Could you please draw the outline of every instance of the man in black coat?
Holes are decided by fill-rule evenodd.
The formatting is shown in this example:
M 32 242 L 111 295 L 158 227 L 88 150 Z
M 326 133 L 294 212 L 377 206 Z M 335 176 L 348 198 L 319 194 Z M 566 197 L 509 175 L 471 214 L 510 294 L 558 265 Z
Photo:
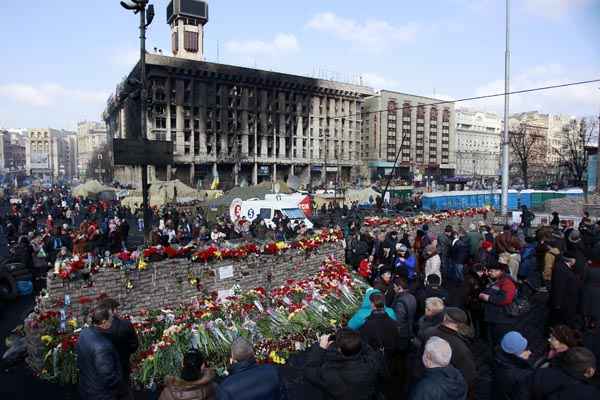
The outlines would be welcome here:
M 577 320 L 576 315 L 578 310 L 579 292 L 581 287 L 581 283 L 574 272 L 576 262 L 576 258 L 570 253 L 566 253 L 556 264 L 552 272 L 550 302 L 552 325 L 564 324 L 574 328 Z
M 383 387 L 386 398 L 392 398 L 398 391 L 403 389 L 402 385 L 397 385 L 402 377 L 401 374 L 404 369 L 400 367 L 405 361 L 403 356 L 403 352 L 406 348 L 406 343 L 402 341 L 398 328 L 397 322 L 388 316 L 384 309 L 385 303 L 385 298 L 383 294 L 379 293 L 372 293 L 370 297 L 372 312 L 360 329 L 360 333 L 363 341 L 367 343 L 371 348 L 382 353 L 386 367 L 387 375 Z
M 423 377 L 419 380 L 410 393 L 409 400 L 465 400 L 467 396 L 467 386 L 461 373 L 450 364 L 452 353 L 450 346 L 445 340 L 438 337 L 431 337 L 425 345 L 425 350 L 422 359 L 426 369 Z
M 229 375 L 219 386 L 217 390 L 217 400 L 287 400 L 287 392 L 279 374 L 279 370 L 273 365 L 268 364 L 260 365 L 256 363 L 253 347 L 249 342 L 240 337 L 233 342 L 231 346 L 231 359 L 232 365 L 229 370 Z
M 518 399 L 547 400 L 596 400 L 600 398 L 600 391 L 588 382 L 594 375 L 596 371 L 596 361 L 592 352 L 586 348 L 580 347 L 575 347 L 566 351 L 555 365 L 547 368 L 538 368 L 522 386 Z
M 343 329 L 337 332 L 334 343 L 330 335 L 323 335 L 318 345 L 314 344 L 308 355 L 308 359 L 304 371 L 304 377 L 310 384 L 320 389 L 325 399 L 336 400 L 370 400 L 374 398 L 378 390 L 378 386 L 384 375 L 383 368 L 383 361 L 377 352 L 361 341 L 360 333 L 347 329 Z
M 494 400 L 520 400 L 519 395 L 521 388 L 534 371 L 533 367 L 529 361 L 531 353 L 528 349 L 528 342 L 519 332 L 513 331 L 509 331 L 503 338 L 501 342 L 500 347 L 495 353 L 495 358 L 493 366 L 492 396 Z
M 99 306 L 92 314 L 92 327 L 82 329 L 76 348 L 77 358 L 77 365 L 79 372 L 79 393 L 82 400 L 114 400 L 119 398 L 122 385 L 122 374 L 118 353 L 105 334 L 111 325 L 109 309 Z
M 424 342 L 433 337 L 438 337 L 444 339 L 451 346 L 452 354 L 450 364 L 461 372 L 470 391 L 472 391 L 477 377 L 477 369 L 474 357 L 469 347 L 470 341 L 467 335 L 470 335 L 472 331 L 468 323 L 468 318 L 465 312 L 459 308 L 451 307 L 446 307 L 444 311 L 444 317 L 442 322 L 439 326 L 427 329 L 424 333 Z
M 120 318 L 117 314 L 119 304 L 115 299 L 107 298 L 102 301 L 101 305 L 109 310 L 111 314 L 111 323 L 110 327 L 105 333 L 113 344 L 118 353 L 122 370 L 123 378 L 123 388 L 129 393 L 130 359 L 131 355 L 137 351 L 139 344 L 137 334 L 131 322 Z

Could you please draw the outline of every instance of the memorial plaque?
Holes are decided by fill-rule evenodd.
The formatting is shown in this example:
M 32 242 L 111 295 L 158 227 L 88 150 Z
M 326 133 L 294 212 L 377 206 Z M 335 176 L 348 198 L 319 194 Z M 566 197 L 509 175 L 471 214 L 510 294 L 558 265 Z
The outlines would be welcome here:
M 221 267 L 220 267 L 218 271 L 219 273 L 219 279 L 221 280 L 231 278 L 234 276 L 234 272 L 233 265 L 229 265 Z

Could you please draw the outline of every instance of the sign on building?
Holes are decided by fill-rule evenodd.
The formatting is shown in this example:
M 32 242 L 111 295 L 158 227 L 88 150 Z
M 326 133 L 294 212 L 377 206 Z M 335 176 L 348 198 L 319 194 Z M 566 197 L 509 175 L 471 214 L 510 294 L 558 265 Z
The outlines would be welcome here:
M 32 153 L 31 156 L 31 169 L 48 169 L 49 167 L 49 157 L 48 153 Z

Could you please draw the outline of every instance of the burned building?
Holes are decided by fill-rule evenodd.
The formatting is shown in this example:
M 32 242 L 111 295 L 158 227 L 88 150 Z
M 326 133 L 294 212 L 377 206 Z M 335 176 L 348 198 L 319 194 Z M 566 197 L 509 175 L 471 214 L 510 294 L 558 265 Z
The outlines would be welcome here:
M 150 180 L 179 179 L 195 187 L 200 180 L 207 187 L 216 172 L 222 184 L 235 185 L 244 180 L 251 184 L 266 180 L 285 179 L 292 175 L 298 176 L 306 186 L 311 182 L 349 181 L 359 176 L 361 164 L 361 111 L 363 98 L 374 93 L 371 89 L 363 86 L 202 61 L 203 26 L 208 19 L 207 8 L 197 7 L 187 9 L 204 10 L 207 14 L 184 12 L 185 7 L 171 7 L 167 13 L 172 30 L 173 56 L 146 53 L 146 70 L 148 79 L 147 138 L 155 140 L 167 140 L 173 142 L 174 164 L 166 167 L 148 167 Z M 104 115 L 111 137 L 130 138 L 140 135 L 140 102 L 135 83 L 139 75 L 139 63 L 109 99 Z M 140 168 L 116 166 L 115 178 L 124 183 L 136 184 L 139 180 Z

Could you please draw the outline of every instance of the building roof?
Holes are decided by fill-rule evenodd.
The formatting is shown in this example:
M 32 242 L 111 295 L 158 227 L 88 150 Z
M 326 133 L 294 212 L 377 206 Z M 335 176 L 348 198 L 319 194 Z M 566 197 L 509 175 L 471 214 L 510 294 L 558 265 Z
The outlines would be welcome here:
M 147 73 L 149 77 L 156 71 L 164 68 L 175 74 L 202 77 L 206 79 L 216 79 L 234 82 L 247 85 L 259 85 L 280 87 L 284 89 L 291 89 L 331 93 L 346 94 L 350 96 L 366 97 L 375 94 L 373 89 L 366 86 L 289 74 L 210 62 L 186 59 L 158 54 L 146 53 Z M 139 61 L 127 77 L 117 86 L 116 95 L 111 95 L 107 101 L 107 105 L 103 116 L 104 120 L 126 98 L 131 90 L 127 89 L 127 79 L 137 77 L 139 69 Z
M 424 96 L 415 94 L 411 94 L 402 92 L 394 91 L 383 89 L 382 89 L 377 93 L 372 97 L 374 97 L 379 96 L 383 94 L 390 94 L 400 96 L 406 96 L 415 97 L 420 99 L 427 100 L 433 102 L 443 102 L 448 104 L 452 104 L 455 102 L 454 101 Z
M 196 72 L 205 72 L 211 76 L 211 74 L 234 75 L 238 75 L 244 78 L 254 79 L 257 83 L 262 80 L 277 81 L 284 81 L 289 84 L 312 86 L 344 91 L 353 92 L 366 96 L 374 94 L 374 90 L 370 87 L 342 82 L 320 79 L 297 75 L 224 64 L 202 61 L 192 60 L 158 54 L 147 53 L 146 58 L 146 62 L 148 66 L 161 66 Z

